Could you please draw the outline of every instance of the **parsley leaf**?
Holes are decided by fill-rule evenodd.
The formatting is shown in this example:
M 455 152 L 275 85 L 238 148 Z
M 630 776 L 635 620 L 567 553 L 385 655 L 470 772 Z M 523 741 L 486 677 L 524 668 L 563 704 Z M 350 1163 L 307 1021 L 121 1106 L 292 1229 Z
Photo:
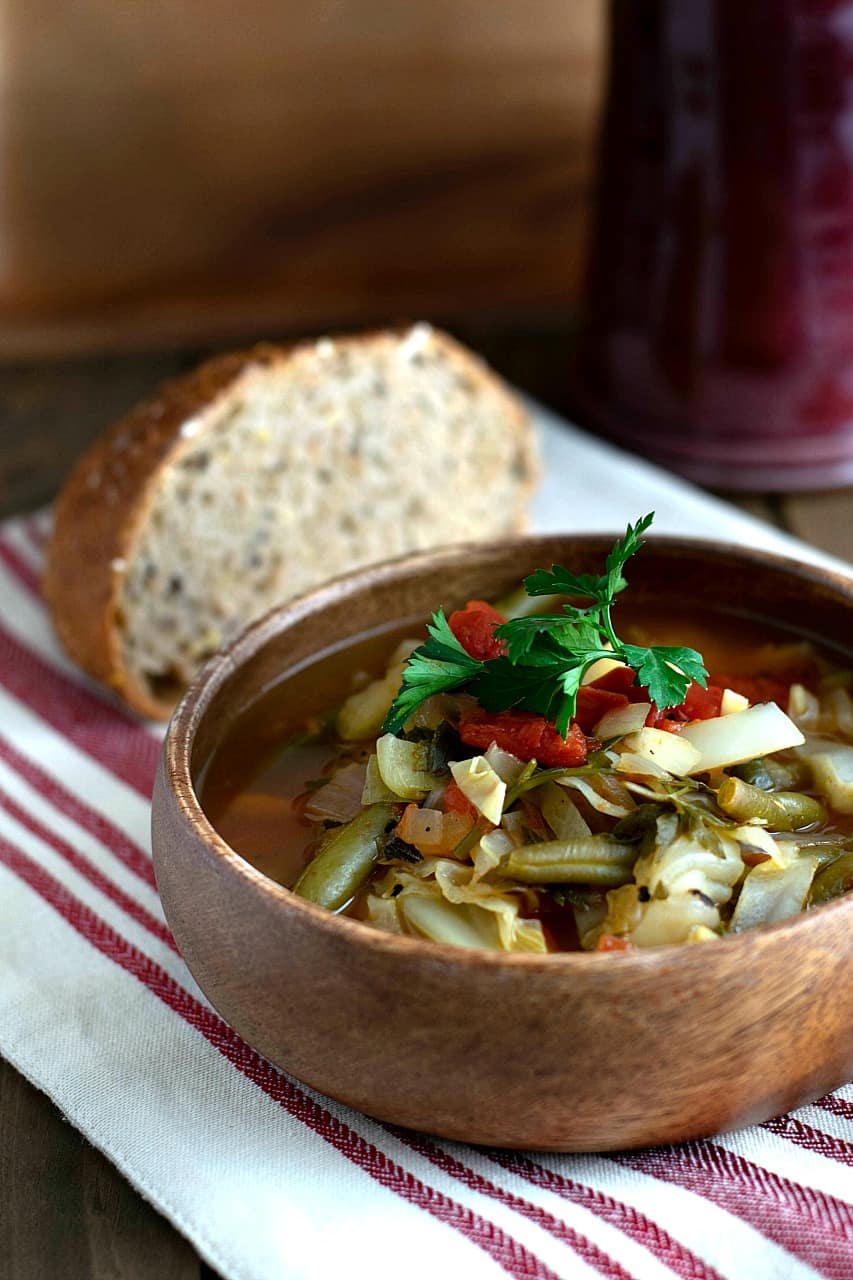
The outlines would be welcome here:
M 654 511 L 640 518 L 635 525 L 628 525 L 625 536 L 616 543 L 607 557 L 607 595 L 610 602 L 620 592 L 626 587 L 627 583 L 621 571 L 625 564 L 644 544 L 643 536 L 654 520 Z
M 660 710 L 682 703 L 691 679 L 705 686 L 708 677 L 699 652 L 683 646 L 638 646 L 622 642 L 615 632 L 610 612 L 617 595 L 625 588 L 624 565 L 643 545 L 643 535 L 654 520 L 651 512 L 626 529 L 608 554 L 604 575 L 576 574 L 557 564 L 529 575 L 523 583 L 529 597 L 561 595 L 589 603 L 564 603 L 556 613 L 527 615 L 501 624 L 493 632 L 507 648 L 504 656 L 481 661 L 471 657 L 453 634 L 442 609 L 432 616 L 426 643 L 413 652 L 404 671 L 403 684 L 385 720 L 384 732 L 398 732 L 415 709 L 432 694 L 463 688 L 468 689 L 488 712 L 520 707 L 554 721 L 560 733 L 566 737 L 586 671 L 603 656 L 622 661 L 636 673 L 636 679 Z
M 532 597 L 548 595 L 569 595 L 599 600 L 607 589 L 607 578 L 587 574 L 575 575 L 561 565 L 553 564 L 550 571 L 539 570 L 524 579 L 524 586 L 528 595 Z
M 387 715 L 382 728 L 383 733 L 398 733 L 413 712 L 430 696 L 465 685 L 484 667 L 484 663 L 470 656 L 451 631 L 443 610 L 438 609 L 427 628 L 429 639 L 411 654 L 403 674 L 403 683 Z
M 638 682 L 648 689 L 651 700 L 661 709 L 677 705 L 683 701 L 690 681 L 695 680 L 704 686 L 707 680 L 707 674 L 700 655 L 691 648 L 675 646 L 654 646 L 646 648 L 623 643 L 621 647 L 621 656 L 627 665 L 637 673 Z

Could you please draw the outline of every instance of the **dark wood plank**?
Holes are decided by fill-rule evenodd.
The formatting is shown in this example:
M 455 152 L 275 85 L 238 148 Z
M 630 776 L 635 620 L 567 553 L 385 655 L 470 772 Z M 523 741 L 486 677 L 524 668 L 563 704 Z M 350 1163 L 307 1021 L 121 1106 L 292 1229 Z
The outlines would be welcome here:
M 162 380 L 184 368 L 191 357 L 176 354 L 154 355 L 138 358 L 71 360 L 41 365 L 23 363 L 0 366 L 0 517 L 18 510 L 31 509 L 50 500 L 76 457 L 97 434 Z
M 786 528 L 778 497 L 774 495 L 755 493 L 740 493 L 729 491 L 718 491 L 718 496 L 738 507 L 741 510 L 767 523 L 779 528 Z
M 795 535 L 812 544 L 853 563 L 853 487 L 829 492 L 790 495 L 781 500 L 786 526 Z
M 204 1278 L 192 1247 L 152 1207 L 137 1194 L 113 1166 L 66 1121 L 52 1102 L 0 1059 L 0 1262 L 3 1280 L 46 1280 L 67 1276 L 79 1280 L 200 1280 L 215 1276 L 208 1268 Z

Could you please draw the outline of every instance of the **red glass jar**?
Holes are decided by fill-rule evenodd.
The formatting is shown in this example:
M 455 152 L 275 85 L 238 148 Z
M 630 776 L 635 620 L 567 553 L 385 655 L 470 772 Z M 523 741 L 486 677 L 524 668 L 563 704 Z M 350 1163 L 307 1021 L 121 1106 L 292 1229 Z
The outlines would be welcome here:
M 580 355 L 580 398 L 589 418 L 607 433 L 702 483 L 739 488 L 791 489 L 853 483 L 853 2 L 842 0 L 612 0 L 611 65 Z

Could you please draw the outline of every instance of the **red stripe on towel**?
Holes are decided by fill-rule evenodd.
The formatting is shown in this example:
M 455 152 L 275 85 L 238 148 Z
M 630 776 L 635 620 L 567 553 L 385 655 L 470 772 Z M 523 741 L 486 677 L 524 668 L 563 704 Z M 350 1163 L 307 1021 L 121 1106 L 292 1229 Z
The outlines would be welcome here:
M 0 680 L 7 690 L 76 746 L 88 754 L 147 799 L 151 796 L 160 745 L 136 720 L 56 670 L 0 627 Z
M 54 778 L 0 736 L 0 759 L 15 771 L 57 809 L 95 837 L 124 865 L 148 885 L 157 888 L 151 857 L 118 827 L 103 815 L 82 802 L 79 797 L 65 788 Z
M 787 1115 L 770 1119 L 760 1126 L 773 1134 L 784 1138 L 807 1150 L 849 1166 L 853 1166 L 853 1145 L 833 1135 L 828 1134 L 810 1125 L 793 1115 Z
M 25 588 L 41 600 L 42 595 L 40 575 L 10 542 L 0 535 L 0 559 Z
M 718 1205 L 832 1280 L 848 1280 L 853 1271 L 853 1208 L 832 1196 L 791 1181 L 713 1143 L 702 1141 L 669 1148 L 656 1148 L 610 1156 L 616 1163 L 688 1190 Z
M 640 1244 L 684 1280 L 723 1280 L 719 1272 L 674 1238 L 665 1230 L 635 1207 L 617 1200 L 610 1195 L 577 1182 L 539 1164 L 527 1157 L 511 1151 L 489 1150 L 485 1154 L 503 1169 L 542 1189 L 549 1190 L 572 1203 L 589 1210 Z
M 116 885 L 82 854 L 66 841 L 31 815 L 0 787 L 0 806 L 22 826 L 51 847 L 71 866 L 124 912 L 175 952 L 177 948 L 170 931 L 164 923 Z
M 383 1125 L 386 1130 L 394 1135 L 400 1142 L 424 1157 L 443 1172 L 462 1182 L 470 1189 L 485 1195 L 519 1213 L 574 1250 L 583 1260 L 602 1274 L 615 1280 L 631 1280 L 631 1276 L 620 1263 L 601 1250 L 596 1244 L 545 1209 L 493 1183 L 421 1135 L 395 1126 Z
M 378 1183 L 466 1237 L 517 1280 L 560 1280 L 559 1276 L 538 1257 L 494 1223 L 418 1179 L 341 1120 L 329 1113 L 252 1049 L 214 1013 L 194 999 L 158 965 L 119 934 L 34 861 L 6 840 L 0 837 L 0 861 L 31 888 L 96 949 L 134 977 L 196 1030 L 250 1081 Z
M 845 1098 L 836 1094 L 829 1094 L 816 1101 L 814 1105 L 832 1114 L 845 1119 L 853 1120 L 853 1102 L 849 1101 Z

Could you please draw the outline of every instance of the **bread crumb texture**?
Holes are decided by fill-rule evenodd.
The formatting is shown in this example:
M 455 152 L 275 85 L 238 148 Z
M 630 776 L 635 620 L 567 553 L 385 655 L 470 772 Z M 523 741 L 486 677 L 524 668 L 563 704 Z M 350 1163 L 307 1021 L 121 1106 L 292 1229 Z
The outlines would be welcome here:
M 186 683 L 203 660 L 267 609 L 331 576 L 411 550 L 511 533 L 523 527 L 535 470 L 531 429 L 518 405 L 491 373 L 454 343 L 421 325 L 406 333 L 302 346 L 271 362 L 249 364 L 225 390 L 181 429 L 169 459 L 159 470 L 123 568 L 118 613 L 124 662 L 129 675 L 150 690 L 169 682 Z

